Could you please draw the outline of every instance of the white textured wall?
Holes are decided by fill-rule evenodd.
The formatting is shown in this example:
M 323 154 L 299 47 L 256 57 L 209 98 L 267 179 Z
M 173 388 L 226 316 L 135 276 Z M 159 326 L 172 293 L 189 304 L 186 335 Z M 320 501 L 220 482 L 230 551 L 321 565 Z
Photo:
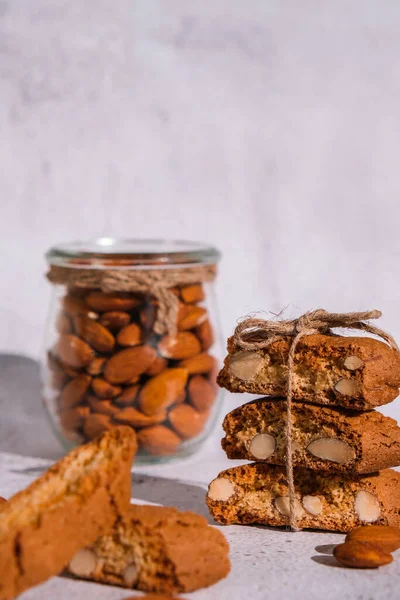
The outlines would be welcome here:
M 100 235 L 192 238 L 214 243 L 225 253 L 218 290 L 225 336 L 231 332 L 237 317 L 255 309 L 278 311 L 290 302 L 298 311 L 320 306 L 337 311 L 380 307 L 386 315 L 381 323 L 400 337 L 399 307 L 400 3 L 396 0 L 301 0 L 131 0 L 0 0 L 0 254 L 0 350 L 37 356 L 49 297 L 42 256 L 48 246 L 59 241 Z

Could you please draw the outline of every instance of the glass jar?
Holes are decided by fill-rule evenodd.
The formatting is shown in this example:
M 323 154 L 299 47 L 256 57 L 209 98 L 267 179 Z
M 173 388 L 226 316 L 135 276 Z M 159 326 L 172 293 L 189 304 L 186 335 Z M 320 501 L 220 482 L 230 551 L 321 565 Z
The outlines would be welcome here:
M 189 455 L 195 452 L 210 433 L 217 416 L 220 394 L 215 381 L 221 354 L 213 283 L 220 254 L 215 248 L 192 242 L 124 240 L 102 238 L 88 243 L 72 243 L 51 248 L 46 255 L 49 266 L 48 279 L 52 282 L 54 290 L 46 336 L 42 368 L 43 399 L 55 431 L 66 449 L 94 438 L 103 432 L 119 424 L 128 425 L 136 431 L 139 445 L 138 462 L 151 462 Z

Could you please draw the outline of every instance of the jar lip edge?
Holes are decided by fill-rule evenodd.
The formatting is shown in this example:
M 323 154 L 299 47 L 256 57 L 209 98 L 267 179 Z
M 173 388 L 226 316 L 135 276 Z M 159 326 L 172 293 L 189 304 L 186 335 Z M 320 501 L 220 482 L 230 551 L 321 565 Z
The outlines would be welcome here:
M 73 268 L 86 269 L 103 269 L 108 267 L 116 270 L 133 268 L 156 269 L 191 266 L 205 264 L 215 264 L 219 262 L 222 256 L 220 251 L 215 247 L 201 242 L 171 239 L 121 238 L 102 237 L 81 241 L 77 241 L 58 244 L 49 248 L 45 254 L 48 264 Z M 109 265 L 106 261 L 123 257 L 130 260 L 129 264 Z M 86 263 L 80 262 L 78 259 L 90 261 Z M 154 259 L 158 259 L 155 265 Z

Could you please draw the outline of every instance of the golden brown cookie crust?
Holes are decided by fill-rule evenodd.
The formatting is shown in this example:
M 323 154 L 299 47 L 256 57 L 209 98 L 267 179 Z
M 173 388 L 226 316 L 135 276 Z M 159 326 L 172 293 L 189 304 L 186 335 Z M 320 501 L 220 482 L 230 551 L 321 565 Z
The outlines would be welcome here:
M 100 538 L 88 549 L 92 554 L 94 566 L 91 572 L 80 573 L 80 576 L 94 581 L 138 589 L 143 591 L 168 593 L 187 592 L 209 586 L 226 577 L 230 570 L 229 555 L 229 546 L 221 532 L 207 524 L 205 518 L 190 512 L 181 512 L 173 508 L 132 505 L 111 533 Z M 69 569 L 74 575 L 74 569 Z M 127 572 L 130 577 L 124 577 Z
M 296 468 L 294 472 L 296 496 L 297 523 L 299 527 L 343 532 L 347 532 L 357 526 L 365 524 L 356 512 L 355 505 L 359 492 L 366 492 L 374 497 L 379 511 L 379 516 L 372 521 L 376 524 L 400 526 L 400 473 L 390 469 L 384 470 L 374 475 L 356 477 L 339 474 L 330 474 L 328 478 L 325 473 L 320 473 L 307 469 Z M 289 524 L 289 516 L 281 513 L 277 507 L 277 499 L 288 496 L 286 473 L 284 467 L 258 463 L 253 463 L 229 469 L 220 473 L 214 481 L 222 479 L 226 485 L 230 486 L 229 495 L 225 494 L 224 500 L 216 500 L 215 483 L 210 483 L 207 501 L 212 516 L 219 522 L 225 524 L 250 524 L 254 523 L 273 526 L 284 526 Z M 305 498 L 318 498 L 319 514 L 311 514 L 306 508 Z
M 395 420 L 374 410 L 363 412 L 321 406 L 297 401 L 292 403 L 292 430 L 293 464 L 316 470 L 360 474 L 370 473 L 383 469 L 394 467 L 400 464 L 400 428 Z M 275 441 L 275 451 L 264 460 L 270 464 L 284 465 L 286 460 L 286 445 L 285 428 L 287 416 L 286 412 L 287 406 L 284 398 L 264 398 L 255 400 L 235 409 L 226 415 L 222 426 L 226 434 L 222 441 L 222 446 L 230 459 L 258 460 L 262 457 L 252 455 L 251 442 L 257 434 L 267 434 L 272 436 Z M 308 449 L 308 445 L 321 438 L 328 438 L 344 442 L 355 457 L 343 464 L 314 456 Z
M 367 410 L 390 402 L 398 396 L 400 383 L 400 355 L 386 344 L 373 338 L 359 337 L 329 336 L 315 333 L 300 340 L 295 355 L 293 379 L 293 398 L 301 401 L 360 410 Z M 228 354 L 218 378 L 218 384 L 232 392 L 244 392 L 274 396 L 285 396 L 287 385 L 287 364 L 290 339 L 284 338 L 275 342 L 265 349 L 261 349 L 251 353 L 257 367 L 250 376 L 239 377 L 232 372 L 234 361 L 241 357 L 248 358 L 247 354 L 239 356 L 243 351 L 236 346 L 234 337 L 228 339 Z M 341 379 L 354 381 L 355 391 L 350 395 L 343 395 L 335 387 Z M 356 357 L 361 360 L 362 365 L 352 371 L 345 366 L 345 360 L 351 357 Z
M 0 522 L 0 600 L 7 600 L 59 573 L 79 549 L 89 544 L 110 529 L 126 510 L 129 505 L 131 493 L 131 464 L 137 448 L 136 436 L 129 427 L 119 427 L 105 434 L 95 441 L 75 449 L 25 489 L 12 497 L 2 508 Z

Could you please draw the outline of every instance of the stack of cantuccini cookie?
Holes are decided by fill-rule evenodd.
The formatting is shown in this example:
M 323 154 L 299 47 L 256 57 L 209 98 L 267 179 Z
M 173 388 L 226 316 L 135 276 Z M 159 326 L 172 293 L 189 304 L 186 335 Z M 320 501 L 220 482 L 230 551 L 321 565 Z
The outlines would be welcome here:
M 395 420 L 381 415 L 375 408 L 393 401 L 398 396 L 400 381 L 400 356 L 394 339 L 360 319 L 380 317 L 379 311 L 355 314 L 354 323 L 346 326 L 379 334 L 386 342 L 368 337 L 351 337 L 334 335 L 329 327 L 307 327 L 303 333 L 298 321 L 284 321 L 293 325 L 293 333 L 280 335 L 279 330 L 272 335 L 260 323 L 254 328 L 250 320 L 248 329 L 240 324 L 228 343 L 228 355 L 218 378 L 219 385 L 233 392 L 248 392 L 268 396 L 250 402 L 234 410 L 225 417 L 222 445 L 228 458 L 258 461 L 223 471 L 209 486 L 207 502 L 213 517 L 221 523 L 260 524 L 279 526 L 295 523 L 297 527 L 346 532 L 361 524 L 400 525 L 400 473 L 389 468 L 400 465 L 400 429 Z M 313 311 L 329 316 L 325 311 Z M 338 327 L 334 319 L 332 327 Z

